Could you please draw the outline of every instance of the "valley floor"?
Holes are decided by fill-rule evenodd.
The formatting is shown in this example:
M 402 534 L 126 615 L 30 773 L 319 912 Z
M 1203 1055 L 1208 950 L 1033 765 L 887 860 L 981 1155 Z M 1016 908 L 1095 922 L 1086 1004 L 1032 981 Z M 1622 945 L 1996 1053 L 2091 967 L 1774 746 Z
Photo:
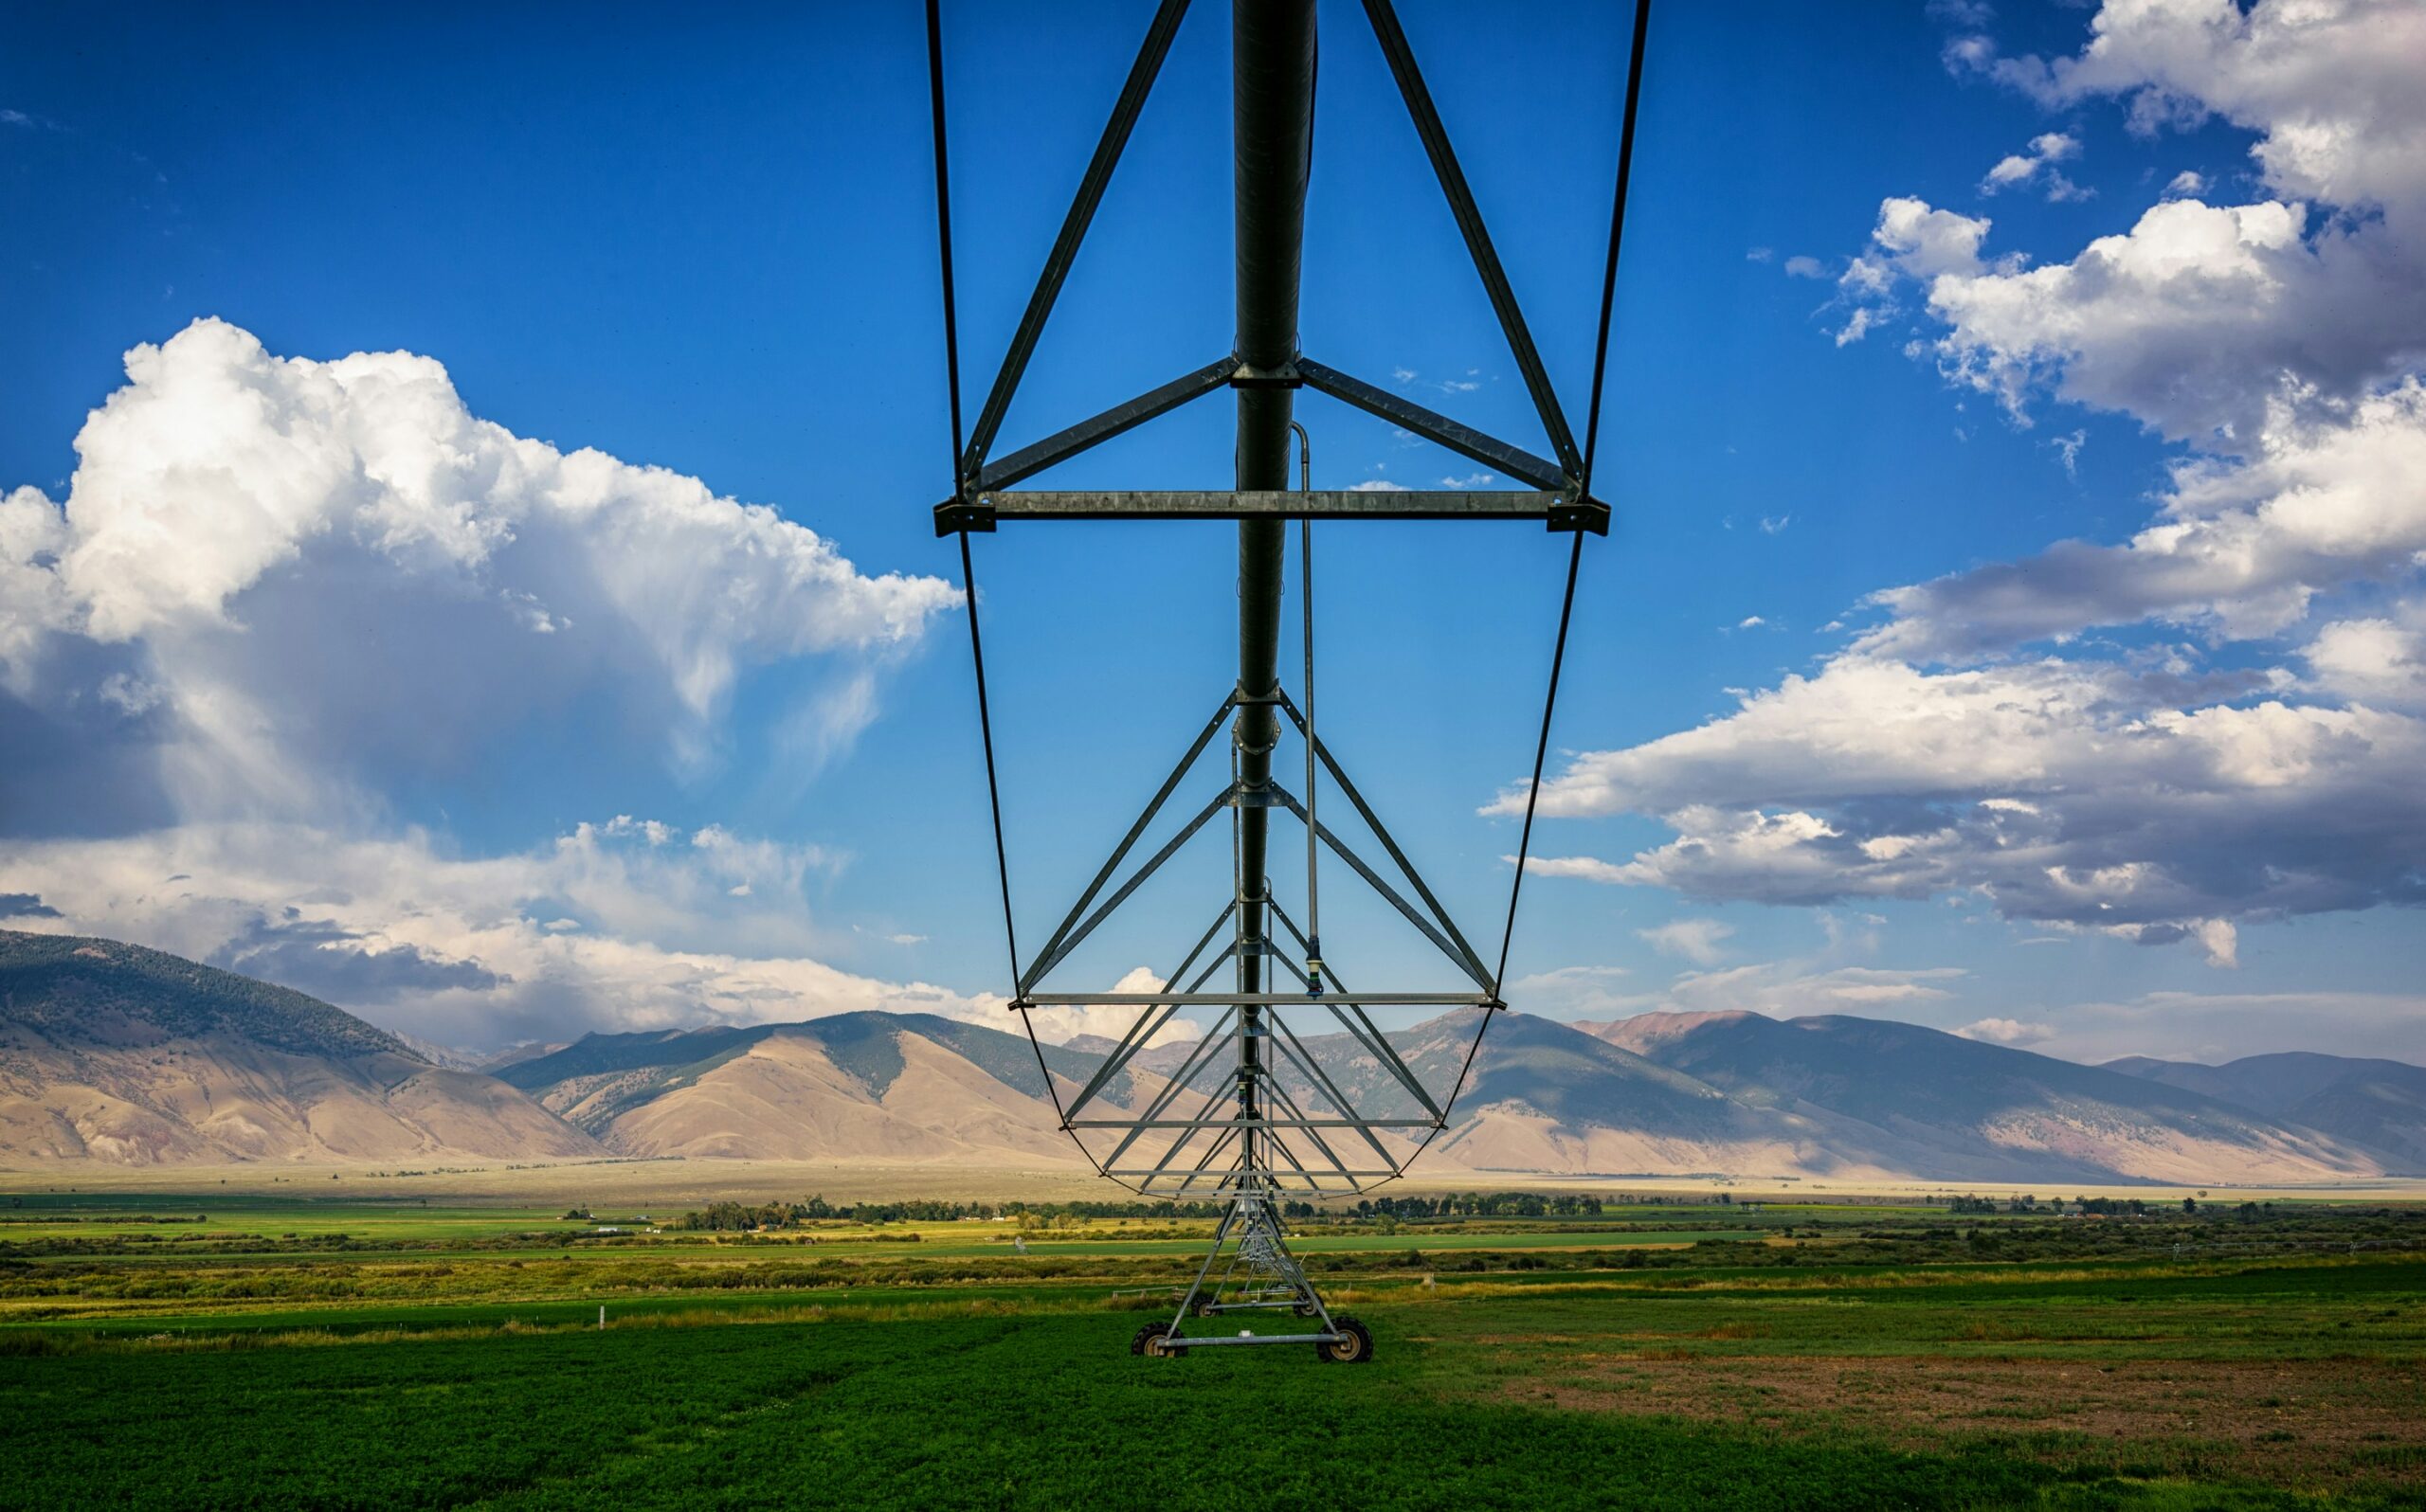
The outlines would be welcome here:
M 1127 1337 L 1165 1301 L 1201 1225 L 1179 1219 L 1030 1220 L 1023 1256 L 1008 1224 L 829 1222 L 777 1233 L 599 1233 L 546 1209 L 469 1205 L 399 1209 L 263 1197 L 24 1194 L 0 1225 L 0 1504 L 172 1506 L 1524 1507 L 2426 1507 L 2426 1210 L 2325 1202 L 2096 1221 L 1889 1204 L 1805 1204 L 1733 1214 L 1644 1202 L 1572 1218 L 1308 1222 L 1306 1250 L 1328 1287 L 1379 1340 L 1371 1365 L 1331 1366 L 1297 1346 L 1133 1359 Z

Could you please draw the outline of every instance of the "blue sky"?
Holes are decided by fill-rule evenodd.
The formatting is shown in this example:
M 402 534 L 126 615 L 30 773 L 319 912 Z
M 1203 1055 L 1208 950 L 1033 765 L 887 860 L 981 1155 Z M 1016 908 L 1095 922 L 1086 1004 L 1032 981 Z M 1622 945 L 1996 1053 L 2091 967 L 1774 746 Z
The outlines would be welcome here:
M 462 1043 L 882 1004 L 995 1016 L 1004 972 L 955 556 L 930 530 L 947 452 L 920 17 L 913 6 L 658 16 L 13 13 L 0 27 L 0 336 L 14 358 L 0 380 L 0 893 L 21 926 L 119 934 L 296 982 L 383 1021 Z M 2397 148 L 2423 129 L 2397 80 L 2417 36 L 2358 0 L 2308 18 L 2178 0 L 2127 18 L 2073 7 L 1672 7 L 1656 17 L 1601 453 L 1618 528 L 1590 548 L 1511 998 L 1567 1017 L 1670 1008 L 1882 1013 L 2089 1058 L 2315 1048 L 2426 1055 L 2419 999 L 2418 646 L 2416 369 L 2426 348 L 2426 187 Z M 1035 526 L 977 543 L 1023 937 L 1036 942 L 1227 685 L 1232 547 L 1221 527 Z M 1321 532 L 1324 724 L 1459 918 L 1495 940 L 1515 822 L 1488 808 L 1529 761 L 1564 545 L 1523 528 L 1367 526 Z M 1327 7 L 1301 337 L 1307 352 L 1541 450 L 1520 383 L 1357 8 Z M 1569 412 L 1582 426 L 1628 18 L 1617 8 L 1406 5 L 1405 23 Z M 1005 432 L 1015 444 L 1221 354 L 1230 333 L 1227 28 L 1214 7 L 1186 24 Z M 974 408 L 1144 27 L 1140 6 L 946 5 L 963 339 Z M 1229 407 L 1216 398 L 1056 474 L 1071 485 L 1222 486 Z M 1437 486 L 1476 469 L 1310 395 L 1317 484 Z M 1169 961 L 1218 904 L 1220 858 L 1141 899 L 1074 988 Z M 1362 982 L 1392 975 L 1396 937 L 1340 900 Z

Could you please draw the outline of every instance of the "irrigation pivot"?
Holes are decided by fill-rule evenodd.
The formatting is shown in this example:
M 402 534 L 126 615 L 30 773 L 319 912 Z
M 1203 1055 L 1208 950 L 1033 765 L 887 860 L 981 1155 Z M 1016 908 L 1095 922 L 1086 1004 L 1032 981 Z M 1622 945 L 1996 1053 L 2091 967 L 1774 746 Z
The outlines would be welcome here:
M 1222 1203 L 1218 1232 L 1173 1317 L 1139 1330 L 1132 1352 L 1167 1359 L 1215 1345 L 1311 1344 L 1326 1361 L 1368 1361 L 1374 1343 L 1364 1324 L 1331 1310 L 1287 1246 L 1284 1205 L 1355 1195 L 1399 1176 L 1441 1129 L 1500 999 L 1533 815 L 1530 799 L 1496 961 L 1472 945 L 1317 730 L 1312 608 L 1313 522 L 1385 519 L 1530 522 L 1573 537 L 1532 777 L 1537 794 L 1584 537 L 1606 534 L 1611 511 L 1590 491 L 1609 324 L 1650 0 L 1638 0 L 1586 438 L 1579 449 L 1389 0 L 1363 6 L 1531 397 L 1554 459 L 1530 453 L 1303 355 L 1298 341 L 1301 256 L 1313 150 L 1317 49 L 1314 0 L 1232 0 L 1236 337 L 1232 351 L 1111 409 L 997 458 L 993 444 L 1072 262 L 1188 6 L 1162 0 L 973 426 L 962 432 L 939 4 L 928 0 L 929 49 L 952 439 L 952 494 L 934 508 L 936 534 L 959 539 L 1014 998 L 1063 1126 L 1102 1175 L 1143 1194 Z M 1238 555 L 1238 674 L 1161 787 L 1045 941 L 1023 961 L 1014 925 L 969 537 L 1016 521 L 1235 519 Z M 1210 924 L 1158 990 L 1134 994 L 1051 990 L 1052 973 L 1190 839 L 1226 815 L 1232 886 Z M 1016 485 L 1129 429 L 1224 388 L 1236 404 L 1235 487 L 1227 491 L 1022 491 Z M 1316 492 L 1294 400 L 1310 387 L 1530 486 L 1500 491 Z M 1321 949 L 1320 884 L 1325 851 L 1426 941 L 1460 984 L 1456 990 L 1350 990 Z M 1056 1082 L 1031 1016 L 1035 1009 L 1079 1005 L 1135 1010 L 1127 1032 L 1083 1085 Z M 1133 865 L 1132 854 L 1225 732 L 1227 772 L 1168 841 Z M 1383 1030 L 1370 1011 L 1396 1007 L 1468 1011 L 1473 1034 L 1419 1053 Z M 1306 616 L 1302 677 L 1294 697 L 1280 681 L 1281 613 L 1293 520 Z M 1286 814 L 1305 838 L 1303 926 L 1275 892 L 1271 868 L 1274 811 Z M 1369 858 L 1320 817 L 1323 779 L 1379 847 Z M 1184 1055 L 1143 1055 L 1186 1010 L 1211 1019 Z M 1276 760 L 1287 746 L 1302 762 L 1302 793 L 1288 790 Z M 1268 1313 L 1290 1320 L 1270 1333 L 1223 1325 Z M 1317 1043 L 1345 1047 L 1356 1071 L 1327 1064 Z

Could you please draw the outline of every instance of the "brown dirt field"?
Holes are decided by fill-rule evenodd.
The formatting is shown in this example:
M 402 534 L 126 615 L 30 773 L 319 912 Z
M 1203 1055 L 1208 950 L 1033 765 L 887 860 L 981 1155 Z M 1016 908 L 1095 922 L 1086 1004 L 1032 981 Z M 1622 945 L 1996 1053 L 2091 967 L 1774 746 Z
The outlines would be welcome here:
M 2426 1485 L 2426 1366 L 2362 1359 L 2243 1361 L 2124 1360 L 2106 1366 L 2068 1360 L 1600 1355 L 1576 1361 L 1584 1369 L 1550 1384 L 1536 1379 L 1516 1391 L 1537 1404 L 1546 1392 L 1558 1406 L 1737 1422 L 1794 1432 L 1857 1431 L 1909 1448 L 1944 1449 L 1950 1440 L 1994 1435 L 2055 1461 L 2188 1465 L 2285 1485 L 2332 1486 L 2359 1479 Z

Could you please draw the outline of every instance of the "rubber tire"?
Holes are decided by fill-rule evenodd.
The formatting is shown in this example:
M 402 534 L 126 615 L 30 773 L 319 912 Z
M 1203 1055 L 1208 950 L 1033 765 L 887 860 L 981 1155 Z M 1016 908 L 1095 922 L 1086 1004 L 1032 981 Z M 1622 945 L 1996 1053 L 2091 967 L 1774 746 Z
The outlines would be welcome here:
M 1361 1364 L 1370 1362 L 1373 1357 L 1373 1341 L 1369 1330 L 1359 1320 L 1344 1315 L 1336 1315 L 1332 1320 L 1334 1330 L 1349 1337 L 1340 1341 L 1315 1344 L 1318 1358 L 1328 1363 Z
M 1184 1358 L 1186 1352 L 1185 1346 L 1163 1349 L 1150 1347 L 1171 1335 L 1168 1325 L 1160 1323 L 1150 1323 L 1141 1327 L 1132 1338 L 1131 1347 L 1132 1356 L 1156 1358 Z

